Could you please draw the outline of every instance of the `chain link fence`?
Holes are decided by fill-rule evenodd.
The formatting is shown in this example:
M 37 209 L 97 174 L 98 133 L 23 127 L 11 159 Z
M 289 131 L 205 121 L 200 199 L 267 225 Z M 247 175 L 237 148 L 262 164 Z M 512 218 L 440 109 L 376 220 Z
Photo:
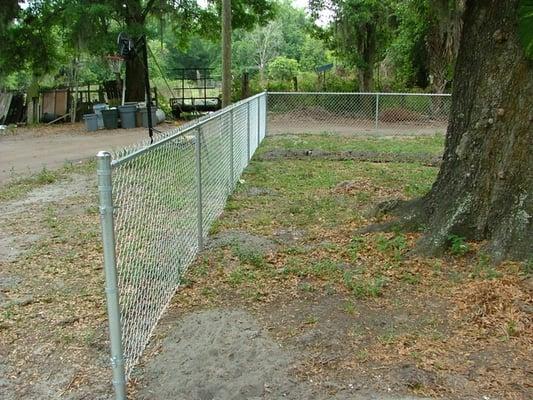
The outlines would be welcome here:
M 451 103 L 451 96 L 446 94 L 384 93 L 365 93 L 284 92 L 282 93 L 268 93 L 268 134 L 324 133 L 378 135 L 431 135 L 437 133 L 445 133 L 447 126 Z
M 296 133 L 387 134 L 432 134 L 446 131 L 451 98 L 447 95 L 359 93 L 268 93 L 262 93 L 173 130 L 157 134 L 152 145 L 146 141 L 115 153 L 101 152 L 97 155 L 101 221 L 103 241 L 113 378 L 117 400 L 126 400 L 126 383 L 162 314 L 170 301 L 185 271 L 202 247 L 211 225 L 221 213 L 242 172 L 266 134 Z
M 126 398 L 126 382 L 146 345 L 159 319 L 173 296 L 183 274 L 202 246 L 211 225 L 223 210 L 227 198 L 256 149 L 266 134 L 266 94 L 262 93 L 172 131 L 159 135 L 151 146 L 144 144 L 112 154 L 105 152 L 98 153 L 98 174 L 106 279 L 106 288 L 111 344 L 111 359 L 116 397 L 121 400 Z

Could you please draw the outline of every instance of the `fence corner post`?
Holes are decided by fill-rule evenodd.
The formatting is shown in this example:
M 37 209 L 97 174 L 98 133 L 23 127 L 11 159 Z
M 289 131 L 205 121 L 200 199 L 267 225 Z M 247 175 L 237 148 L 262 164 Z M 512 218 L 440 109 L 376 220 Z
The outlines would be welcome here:
M 229 112 L 229 116 L 230 120 L 229 127 L 230 150 L 230 185 L 229 190 L 230 194 L 233 191 L 234 187 L 235 180 L 234 167 L 234 136 L 233 131 L 234 127 L 233 116 L 234 118 L 233 107 Z
M 197 189 L 197 215 L 198 251 L 203 251 L 203 204 L 202 181 L 201 149 L 202 128 L 198 127 L 196 131 L 195 140 L 195 161 L 196 167 Z
M 111 166 L 111 153 L 102 151 L 97 154 L 97 169 L 101 227 L 103 244 L 104 262 L 107 308 L 109 323 L 109 329 L 111 353 L 111 364 L 113 372 L 113 384 L 117 400 L 126 400 L 126 383 L 124 359 L 122 343 L 122 333 L 120 315 L 120 308 L 116 262 L 112 191 Z

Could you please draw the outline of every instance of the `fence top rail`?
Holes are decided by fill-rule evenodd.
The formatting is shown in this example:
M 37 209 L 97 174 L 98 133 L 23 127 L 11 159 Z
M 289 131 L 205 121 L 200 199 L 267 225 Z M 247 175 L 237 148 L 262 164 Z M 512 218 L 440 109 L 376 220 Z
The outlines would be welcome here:
M 232 104 L 218 111 L 193 121 L 190 123 L 167 132 L 168 136 L 165 136 L 151 144 L 141 147 L 122 157 L 112 160 L 111 165 L 114 167 L 136 158 L 141 155 L 158 147 L 170 141 L 186 134 L 206 124 L 211 121 L 220 117 L 232 111 L 243 104 L 249 103 L 256 99 L 266 95 L 266 92 L 262 92 L 255 95 Z
M 378 95 L 383 96 L 392 96 L 396 95 L 407 96 L 434 96 L 451 97 L 451 94 L 447 93 L 404 93 L 382 92 L 267 92 L 268 94 L 277 95 L 370 95 L 374 96 Z

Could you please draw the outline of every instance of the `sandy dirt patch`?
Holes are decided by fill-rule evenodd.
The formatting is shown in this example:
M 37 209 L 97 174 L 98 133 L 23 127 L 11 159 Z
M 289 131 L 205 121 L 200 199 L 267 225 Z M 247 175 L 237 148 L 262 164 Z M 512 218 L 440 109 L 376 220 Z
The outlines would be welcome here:
M 292 370 L 296 362 L 296 356 L 271 338 L 267 329 L 261 326 L 251 314 L 242 310 L 213 309 L 190 314 L 180 320 L 165 324 L 171 329 L 159 347 L 159 354 L 145 363 L 144 375 L 138 388 L 136 399 L 240 400 L 281 399 L 339 399 L 367 400 L 374 399 L 388 400 L 393 398 L 365 391 L 357 393 L 359 389 L 355 383 L 339 389 L 338 393 L 333 395 L 315 386 L 312 381 L 301 381 L 295 378 Z M 403 400 L 415 399 L 404 396 Z
M 95 132 L 86 132 L 84 127 L 81 123 L 52 126 L 41 126 L 30 128 L 17 128 L 13 133 L 0 136 L 0 184 L 4 184 L 11 179 L 39 171 L 43 168 L 56 169 L 67 163 L 93 158 L 99 150 L 112 150 L 137 143 L 146 138 L 148 134 L 145 128 L 128 129 L 102 130 Z M 162 132 L 176 127 L 176 125 L 168 124 L 162 124 L 157 127 Z

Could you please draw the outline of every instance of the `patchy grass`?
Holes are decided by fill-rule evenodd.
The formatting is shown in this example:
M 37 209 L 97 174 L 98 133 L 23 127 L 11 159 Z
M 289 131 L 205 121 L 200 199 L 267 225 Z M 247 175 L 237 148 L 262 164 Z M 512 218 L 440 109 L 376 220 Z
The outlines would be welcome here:
M 8 201 L 20 198 L 26 195 L 32 190 L 55 182 L 61 180 L 68 179 L 69 175 L 73 173 L 83 173 L 94 172 L 95 168 L 95 161 L 88 161 L 82 163 L 74 164 L 70 163 L 66 164 L 62 168 L 54 170 L 49 170 L 44 167 L 41 171 L 22 178 L 15 178 L 4 185 L 0 186 L 0 202 Z
M 87 183 L 86 193 L 66 194 L 63 198 L 40 200 L 26 200 L 24 207 L 11 209 L 10 213 L 3 216 L 4 229 L 16 235 L 38 234 L 39 238 L 15 260 L 10 262 L 0 260 L 0 277 L 16 283 L 11 286 L 3 287 L 0 296 L 0 356 L 10 377 L 7 382 L 6 393 L 24 393 L 23 398 L 42 398 L 54 393 L 67 396 L 84 397 L 88 392 L 93 396 L 104 396 L 110 392 L 109 370 L 104 360 L 108 357 L 103 274 L 102 267 L 99 216 L 92 205 L 97 204 L 96 185 L 90 185 L 91 179 L 82 175 L 95 165 L 91 163 L 64 168 L 56 172 L 44 170 L 40 173 L 2 188 L 2 206 L 10 203 L 5 199 L 20 199 L 32 189 L 39 187 L 44 190 L 63 180 L 71 180 L 71 173 L 76 173 L 76 179 Z M 84 188 L 78 183 L 76 188 Z M 14 384 L 17 390 L 11 390 Z
M 284 135 L 278 135 L 270 137 L 258 150 L 259 155 L 272 150 L 279 148 L 295 150 L 302 149 L 306 149 L 330 151 L 347 151 L 345 150 L 379 152 L 400 154 L 411 153 L 428 153 L 436 155 L 442 154 L 444 147 L 444 135 L 438 134 L 432 136 L 414 137 L 353 137 L 324 133 L 322 134 Z
M 438 170 L 415 163 L 379 163 L 347 161 L 330 161 L 316 158 L 308 160 L 251 161 L 216 227 L 216 232 L 246 231 L 277 243 L 271 251 L 260 254 L 246 248 L 246 243 L 228 248 L 214 248 L 203 254 L 201 263 L 192 266 L 188 273 L 189 285 L 178 293 L 171 308 L 181 315 L 191 309 L 218 306 L 250 309 L 265 325 L 274 337 L 298 353 L 298 362 L 294 371 L 303 379 L 311 379 L 318 385 L 331 381 L 344 387 L 355 380 L 367 382 L 371 389 L 457 399 L 482 394 L 503 399 L 528 398 L 527 376 L 528 352 L 532 337 L 530 314 L 524 311 L 531 300 L 524 278 L 531 275 L 531 263 L 505 263 L 495 268 L 484 256 L 477 244 L 465 242 L 462 238 L 450 238 L 453 250 L 440 259 L 417 257 L 409 254 L 421 234 L 400 232 L 355 234 L 358 229 L 374 221 L 368 219 L 366 211 L 377 202 L 393 198 L 409 198 L 427 193 Z M 441 153 L 443 137 L 379 139 L 366 139 L 319 135 L 267 137 L 259 152 L 276 148 L 341 150 L 354 149 L 399 152 Z M 491 358 L 490 369 L 486 368 L 486 354 Z M 375 379 L 374 370 L 379 370 L 380 380 Z M 251 195 L 251 187 L 262 195 Z M 507 297 L 515 299 L 513 303 L 505 302 Z
M 244 240 L 204 251 L 189 270 L 169 310 L 179 315 L 206 307 L 245 308 L 255 315 L 275 339 L 296 354 L 295 379 L 309 380 L 329 391 L 363 381 L 369 390 L 457 399 L 482 396 L 505 399 L 531 398 L 529 369 L 532 334 L 530 281 L 533 263 L 505 263 L 495 268 L 476 245 L 456 238 L 457 249 L 441 258 L 414 257 L 410 253 L 421 234 L 400 232 L 357 234 L 358 229 L 372 222 L 365 212 L 376 203 L 391 198 L 409 198 L 427 192 L 435 178 L 438 169 L 414 163 L 381 163 L 319 160 L 252 161 L 218 221 L 209 232 L 220 236 L 233 231 L 244 231 L 263 238 L 273 245 L 261 251 Z M 2 264 L 2 273 L 23 278 L 22 283 L 6 292 L 12 302 L 0 311 L 0 355 L 21 382 L 47 382 L 42 366 L 67 372 L 53 372 L 54 389 L 66 397 L 103 396 L 110 392 L 103 276 L 95 192 L 86 195 L 51 203 L 11 221 L 10 228 L 38 230 L 44 236 L 18 260 Z M 267 138 L 260 152 L 277 147 L 350 149 L 356 146 L 376 151 L 440 153 L 442 137 L 379 139 L 364 139 L 317 135 Z M 46 171 L 27 180 L 12 183 L 0 190 L 0 200 L 20 198 L 34 188 L 68 178 L 70 172 L 82 173 L 95 167 L 89 164 L 51 173 Z M 40 393 L 30 392 L 29 397 L 40 398 Z M 26 351 L 39 348 L 35 354 Z

